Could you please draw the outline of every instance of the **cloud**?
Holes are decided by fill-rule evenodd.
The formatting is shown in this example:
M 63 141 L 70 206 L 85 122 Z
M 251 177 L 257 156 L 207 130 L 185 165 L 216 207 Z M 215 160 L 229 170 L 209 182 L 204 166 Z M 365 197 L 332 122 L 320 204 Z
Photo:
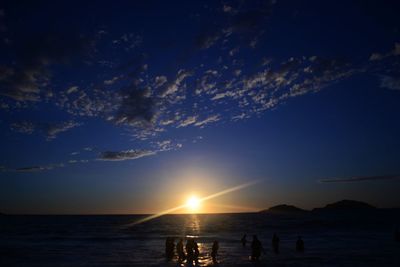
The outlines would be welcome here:
M 253 5 L 241 5 L 237 9 L 229 5 L 225 4 L 222 8 L 223 15 L 227 16 L 223 23 L 215 25 L 208 25 L 208 28 L 200 33 L 195 40 L 196 47 L 200 49 L 208 49 L 215 45 L 222 38 L 225 42 L 233 33 L 240 34 L 242 38 L 248 39 L 247 43 L 256 42 L 257 38 L 253 37 L 259 37 L 265 30 L 267 24 L 266 21 L 269 17 L 275 1 L 260 1 Z
M 15 57 L 16 64 L 10 63 L 9 66 L 3 64 L 0 68 L 2 75 L 0 75 L 0 95 L 10 98 L 16 101 L 39 101 L 41 98 L 41 93 L 45 87 L 47 87 L 50 81 L 49 67 L 56 64 L 65 64 L 74 58 L 80 58 L 86 49 L 88 43 L 86 39 L 80 36 L 61 31 L 56 33 L 51 33 L 43 31 L 43 33 L 39 33 L 28 34 L 13 47 L 16 58 Z
M 32 172 L 41 171 L 45 170 L 45 168 L 40 166 L 32 166 L 28 167 L 23 167 L 15 169 L 15 171 L 20 172 Z
M 232 6 L 225 4 L 223 6 L 223 12 L 228 13 L 232 13 L 232 14 L 236 12 L 236 11 Z
M 389 89 L 394 90 L 400 90 L 400 78 L 398 77 L 393 77 L 385 75 L 382 75 L 380 78 L 380 87 Z
M 11 129 L 17 132 L 27 134 L 32 134 L 35 130 L 36 127 L 34 123 L 26 121 L 21 121 L 23 122 L 12 123 L 11 125 Z
M 180 143 L 173 142 L 172 140 L 163 140 L 165 141 L 160 141 L 156 142 L 158 152 L 162 152 L 166 151 L 175 150 L 181 148 L 183 145 Z
M 71 129 L 79 126 L 83 124 L 72 121 L 69 121 L 57 123 L 37 123 L 26 121 L 22 121 L 20 122 L 12 123 L 11 125 L 11 129 L 17 132 L 27 134 L 31 134 L 36 131 L 37 131 L 41 132 L 45 134 L 47 138 L 47 140 L 51 140 L 55 138 L 56 138 L 59 133 L 67 131 Z
M 16 101 L 39 101 L 40 98 L 39 95 L 41 85 L 46 83 L 48 78 L 43 71 L 41 66 L 35 66 L 23 69 L 23 70 L 13 68 L 4 66 L 0 66 L 0 72 L 3 72 L 0 76 L 0 95 L 8 97 Z
M 199 126 L 201 127 L 207 124 L 219 121 L 221 119 L 220 116 L 221 115 L 213 115 L 203 120 L 199 121 L 194 124 L 195 126 Z
M 66 94 L 62 91 L 56 101 L 56 106 L 75 116 L 85 116 L 92 117 L 96 116 L 105 117 L 113 112 L 118 108 L 117 102 L 122 97 L 115 92 L 106 90 L 95 89 L 91 90 L 82 90 L 74 94 Z
M 222 31 L 216 30 L 213 31 L 201 34 L 197 37 L 196 44 L 200 49 L 207 49 L 213 46 L 222 36 Z
M 150 95 L 148 90 L 139 88 L 133 86 L 122 92 L 121 91 L 121 96 L 122 100 L 115 115 L 114 120 L 117 124 L 127 124 L 133 126 L 139 126 L 143 127 L 150 126 L 155 118 L 155 101 Z
M 115 39 L 112 43 L 115 45 L 123 45 L 125 50 L 128 51 L 129 51 L 138 47 L 142 44 L 143 40 L 142 36 L 134 34 L 135 33 L 124 33 L 119 39 Z
M 104 83 L 106 85 L 111 85 L 113 84 L 121 78 L 118 76 L 116 76 L 111 79 L 109 80 L 104 80 L 103 84 Z
M 83 159 L 79 160 L 69 160 L 68 163 L 71 164 L 81 163 L 85 163 L 89 162 L 89 160 Z
M 389 52 L 384 54 L 380 53 L 372 53 L 369 58 L 370 61 L 378 61 L 394 56 L 399 56 L 400 54 L 400 43 L 395 43 L 393 50 L 392 50 Z
M 180 88 L 181 84 L 186 78 L 194 74 L 190 71 L 182 69 L 180 69 L 177 74 L 176 78 L 172 83 L 168 84 L 163 91 L 161 91 L 160 95 L 161 97 L 165 97 L 172 94 L 176 93 L 179 89 Z
M 190 116 L 180 122 L 177 127 L 177 128 L 184 127 L 188 126 L 195 123 L 197 119 L 197 116 Z
M 301 96 L 308 93 L 317 92 L 330 85 L 340 81 L 365 70 L 361 68 L 357 69 L 352 67 L 346 62 L 333 59 L 329 59 L 313 56 L 311 61 L 306 56 L 295 58 L 291 57 L 287 60 L 273 66 L 266 66 L 259 71 L 251 74 L 235 76 L 218 86 L 216 90 L 212 90 L 210 96 L 210 100 L 214 102 L 219 106 L 224 106 L 227 108 L 221 114 L 221 119 L 230 119 L 234 121 L 250 117 L 275 107 L 290 98 Z M 233 118 L 231 114 L 239 114 Z
M 66 93 L 69 94 L 73 93 L 78 92 L 78 86 L 71 86 L 71 87 L 67 89 Z
M 324 183 L 348 183 L 355 182 L 372 181 L 391 180 L 393 180 L 400 179 L 400 175 L 385 175 L 381 176 L 362 176 L 358 177 L 340 178 L 335 178 L 323 179 L 319 180 L 319 182 Z
M 131 160 L 141 158 L 143 157 L 155 155 L 156 153 L 155 151 L 145 150 L 127 150 L 123 151 L 106 151 L 101 153 L 99 159 L 99 160 L 108 161 L 118 161 Z
M 378 53 L 373 53 L 369 58 L 370 61 L 383 60 L 381 59 L 385 58 L 385 55 Z
M 157 88 L 163 86 L 167 81 L 167 77 L 165 76 L 156 76 L 155 78 L 155 82 L 154 87 Z
M 60 133 L 67 131 L 71 129 L 79 126 L 83 124 L 72 121 L 68 121 L 66 122 L 59 123 L 53 124 L 44 124 L 42 127 L 45 132 L 46 132 L 47 138 L 49 140 L 56 138 L 56 136 Z
M 17 168 L 14 170 L 17 172 L 36 172 L 52 170 L 56 168 L 60 168 L 66 166 L 62 163 L 57 163 L 59 164 L 52 164 L 41 166 L 32 166 Z
M 201 94 L 205 92 L 209 94 L 211 94 L 215 92 L 213 89 L 215 89 L 217 85 L 217 83 L 215 80 L 216 77 L 218 77 L 218 71 L 214 70 L 207 70 L 203 76 L 199 79 L 197 81 L 197 87 L 195 91 L 196 94 Z

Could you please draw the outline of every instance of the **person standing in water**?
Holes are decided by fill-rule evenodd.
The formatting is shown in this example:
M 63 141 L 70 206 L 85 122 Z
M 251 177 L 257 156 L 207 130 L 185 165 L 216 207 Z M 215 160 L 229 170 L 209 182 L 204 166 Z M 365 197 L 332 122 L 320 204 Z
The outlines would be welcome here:
M 296 251 L 299 252 L 304 252 L 304 241 L 303 241 L 301 236 L 299 236 L 297 241 L 296 244 Z
M 184 240 L 180 239 L 176 246 L 176 248 L 178 256 L 178 260 L 179 262 L 183 262 L 184 261 L 186 257 L 183 246 L 183 241 Z
M 275 253 L 278 254 L 280 253 L 279 248 L 279 244 L 280 240 L 276 233 L 273 234 L 272 242 L 272 246 Z
M 218 255 L 219 245 L 218 241 L 214 241 L 213 244 L 211 254 L 212 259 L 213 263 L 217 263 L 217 261 L 216 256 Z
M 192 239 L 188 239 L 186 243 L 186 247 L 185 245 L 186 251 L 186 255 L 187 263 L 189 264 L 193 264 L 194 257 L 194 253 L 193 249 L 194 249 L 193 241 Z
M 256 235 L 255 236 L 254 234 L 253 239 L 251 246 L 252 251 L 251 260 L 254 261 L 258 261 L 260 257 L 261 253 L 262 250 L 263 252 L 263 248 L 261 243 L 258 239 Z
M 242 246 L 245 247 L 247 242 L 246 234 L 245 233 L 241 239 Z
M 175 245 L 174 244 L 174 238 L 170 237 L 167 237 L 166 239 L 165 248 L 165 252 L 167 261 L 171 261 L 174 256 L 174 249 Z
M 195 264 L 198 265 L 199 251 L 198 243 L 194 240 L 193 241 L 194 257 Z

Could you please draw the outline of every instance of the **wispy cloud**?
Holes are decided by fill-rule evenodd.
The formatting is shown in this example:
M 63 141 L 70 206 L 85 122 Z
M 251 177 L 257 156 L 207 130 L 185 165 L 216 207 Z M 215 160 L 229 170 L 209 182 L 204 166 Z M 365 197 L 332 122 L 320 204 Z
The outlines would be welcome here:
M 106 151 L 101 153 L 98 159 L 100 160 L 107 161 L 118 161 L 131 160 L 141 158 L 143 157 L 155 155 L 156 153 L 155 151 L 145 150 L 136 150 L 130 149 L 132 150 L 118 151 Z
M 31 134 L 36 131 L 38 131 L 44 133 L 48 141 L 56 138 L 58 134 L 79 126 L 83 124 L 74 121 L 70 121 L 53 123 L 38 123 L 26 121 L 22 121 L 20 122 L 16 122 L 11 124 L 11 129 L 17 132 L 27 134 Z
M 178 126 L 177 126 L 178 128 L 183 127 L 185 127 L 195 123 L 197 119 L 197 116 L 190 116 L 180 122 Z
M 67 122 L 60 123 L 54 124 L 49 124 L 44 126 L 44 129 L 47 135 L 47 139 L 50 140 L 56 138 L 56 137 L 59 133 L 67 131 L 71 129 L 79 126 L 83 124 L 72 121 L 69 121 Z
M 68 88 L 66 92 L 67 94 L 71 94 L 77 92 L 78 92 L 79 87 L 77 86 L 72 86 Z
M 383 175 L 381 176 L 363 176 L 344 178 L 334 178 L 322 179 L 318 181 L 321 183 L 349 183 L 356 182 L 373 181 L 392 180 L 400 179 L 400 175 Z
M 393 90 L 400 90 L 400 77 L 393 77 L 385 75 L 383 75 L 379 78 L 381 78 L 380 82 L 380 86 L 383 88 L 385 88 Z
M 369 60 L 372 61 L 377 61 L 381 60 L 386 59 L 393 56 L 399 56 L 400 54 L 400 43 L 395 43 L 393 50 L 390 51 L 390 52 L 382 54 L 383 53 L 375 53 L 371 54 Z
M 80 36 L 59 31 L 56 33 L 43 32 L 42 34 L 30 34 L 24 35 L 24 39 L 20 43 L 16 51 L 18 58 L 17 64 L 11 64 L 8 66 L 0 66 L 2 75 L 0 75 L 0 95 L 10 98 L 16 101 L 27 102 L 36 102 L 41 100 L 41 94 L 50 83 L 49 67 L 55 65 L 65 64 L 73 58 L 77 56 L 82 56 L 89 42 Z
M 192 72 L 187 70 L 182 69 L 180 70 L 179 70 L 176 78 L 172 83 L 168 84 L 165 88 L 161 93 L 161 97 L 165 97 L 169 95 L 173 94 L 178 91 L 181 86 L 181 85 L 186 78 L 191 76 L 193 74 Z
M 15 171 L 18 172 L 36 172 L 43 171 L 52 170 L 56 168 L 60 168 L 66 166 L 62 163 L 56 163 L 58 164 L 41 165 L 31 166 L 16 168 Z
M 199 121 L 194 124 L 196 126 L 203 127 L 204 125 L 216 122 L 220 120 L 220 115 L 216 114 L 218 115 L 214 115 L 210 116 L 203 120 Z

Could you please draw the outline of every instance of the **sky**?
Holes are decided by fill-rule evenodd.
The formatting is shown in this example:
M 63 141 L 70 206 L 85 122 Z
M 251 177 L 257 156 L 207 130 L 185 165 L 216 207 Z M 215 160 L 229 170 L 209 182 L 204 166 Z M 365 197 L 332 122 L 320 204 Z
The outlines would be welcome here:
M 252 183 L 252 185 L 204 202 L 200 212 L 238 212 L 255 211 L 284 203 L 310 209 L 343 199 L 355 199 L 385 208 L 400 206 L 400 170 L 400 22 L 398 1 L 150 1 L 1 1 L 0 9 L 0 212 L 19 214 L 107 214 L 154 213 L 180 205 L 190 196 L 204 197 L 235 186 Z

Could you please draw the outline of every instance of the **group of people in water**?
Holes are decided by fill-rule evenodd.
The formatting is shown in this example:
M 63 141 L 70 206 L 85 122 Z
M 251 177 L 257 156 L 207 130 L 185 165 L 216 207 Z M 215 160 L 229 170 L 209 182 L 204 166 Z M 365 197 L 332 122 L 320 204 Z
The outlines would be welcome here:
M 178 261 L 182 263 L 182 262 L 186 261 L 186 263 L 191 265 L 194 263 L 198 266 L 199 256 L 200 253 L 198 244 L 194 238 L 188 238 L 184 247 L 183 239 L 179 239 L 178 243 L 176 245 L 176 252 L 178 256 Z M 266 253 L 263 247 L 261 242 L 256 235 L 253 235 L 253 239 L 251 243 L 251 253 L 250 260 L 254 261 L 258 261 L 262 253 Z M 167 237 L 165 247 L 165 254 L 168 261 L 170 261 L 174 258 L 175 254 L 175 239 L 172 237 Z M 280 239 L 276 233 L 274 233 L 272 239 L 272 248 L 275 254 L 279 254 Z M 213 263 L 217 263 L 217 258 L 219 247 L 218 241 L 214 241 L 211 250 L 211 256 Z M 296 242 L 296 252 L 304 252 L 304 242 L 301 236 L 299 236 Z M 247 240 L 247 235 L 245 234 L 241 239 L 242 246 L 246 248 Z
M 252 251 L 250 259 L 253 261 L 258 261 L 260 257 L 262 252 L 265 254 L 265 251 L 262 245 L 261 240 L 260 242 L 256 235 L 254 235 L 251 244 L 251 249 Z M 279 248 L 280 240 L 277 234 L 275 233 L 274 232 L 272 239 L 272 248 L 275 254 L 279 254 L 280 252 Z M 304 242 L 301 236 L 299 236 L 296 242 L 296 251 L 299 252 L 304 252 Z M 247 243 L 247 235 L 244 235 L 241 240 L 243 247 L 245 247 Z
M 194 238 L 188 238 L 185 247 L 182 240 L 184 239 L 180 239 L 176 245 L 176 250 L 178 257 L 178 261 L 183 263 L 186 259 L 187 264 L 194 264 L 192 263 L 198 264 L 199 256 L 200 253 L 198 244 Z M 175 250 L 174 237 L 167 237 L 166 242 L 166 257 L 169 262 L 174 258 L 175 254 L 174 250 Z M 218 241 L 214 241 L 211 251 L 211 256 L 214 263 L 218 262 L 216 258 L 218 254 L 219 245 Z

